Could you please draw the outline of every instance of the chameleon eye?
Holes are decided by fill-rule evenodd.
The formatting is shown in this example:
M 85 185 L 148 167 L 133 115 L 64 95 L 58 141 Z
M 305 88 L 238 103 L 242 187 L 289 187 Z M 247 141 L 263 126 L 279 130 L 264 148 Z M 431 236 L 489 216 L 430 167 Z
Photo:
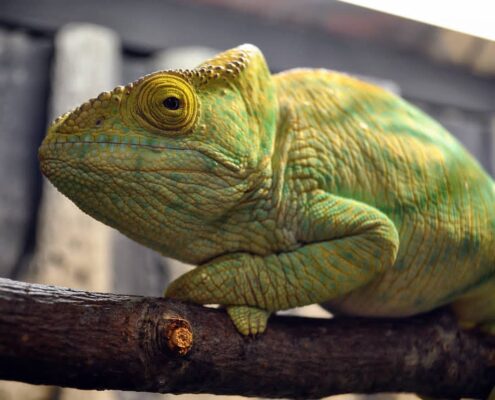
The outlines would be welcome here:
M 193 88 L 183 77 L 170 73 L 160 73 L 149 77 L 134 88 L 131 92 L 127 102 L 129 111 L 134 119 L 145 129 L 151 132 L 162 134 L 183 134 L 188 132 L 194 125 L 197 119 L 198 113 L 198 100 Z
M 168 97 L 163 101 L 163 105 L 167 108 L 171 110 L 177 110 L 180 106 L 180 100 L 176 97 L 170 96 L 172 97 Z

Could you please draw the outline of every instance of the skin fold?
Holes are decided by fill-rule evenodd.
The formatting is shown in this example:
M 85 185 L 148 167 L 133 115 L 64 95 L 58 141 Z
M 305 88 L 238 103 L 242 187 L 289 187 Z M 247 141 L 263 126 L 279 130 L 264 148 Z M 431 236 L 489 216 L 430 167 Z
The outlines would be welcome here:
M 39 151 L 42 171 L 58 189 L 90 215 L 164 255 L 197 265 L 170 285 L 165 296 L 202 304 L 213 303 L 225 306 L 235 326 L 244 335 L 264 332 L 270 312 L 320 302 L 340 313 L 375 317 L 408 316 L 451 303 L 464 327 L 478 326 L 495 333 L 495 184 L 478 163 L 443 127 L 413 106 L 385 90 L 340 73 L 321 69 L 295 69 L 271 76 L 261 51 L 249 44 L 224 52 L 192 70 L 161 71 L 103 93 L 53 122 Z

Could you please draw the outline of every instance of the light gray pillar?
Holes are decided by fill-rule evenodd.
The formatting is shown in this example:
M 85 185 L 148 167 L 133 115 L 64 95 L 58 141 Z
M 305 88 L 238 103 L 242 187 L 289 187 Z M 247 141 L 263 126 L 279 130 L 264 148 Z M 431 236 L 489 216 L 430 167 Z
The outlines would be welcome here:
M 25 280 L 93 291 L 112 292 L 111 229 L 98 222 L 81 211 L 69 200 L 58 192 L 46 179 L 43 184 L 36 249 L 34 258 Z M 51 106 L 53 117 L 63 113 L 105 90 L 111 89 L 120 81 L 121 55 L 119 38 L 109 29 L 87 24 L 72 24 L 63 28 L 57 35 L 55 42 L 55 59 Z M 81 400 L 90 398 L 94 400 L 112 400 L 116 397 L 113 392 L 90 392 L 67 389 L 61 389 L 59 399 Z

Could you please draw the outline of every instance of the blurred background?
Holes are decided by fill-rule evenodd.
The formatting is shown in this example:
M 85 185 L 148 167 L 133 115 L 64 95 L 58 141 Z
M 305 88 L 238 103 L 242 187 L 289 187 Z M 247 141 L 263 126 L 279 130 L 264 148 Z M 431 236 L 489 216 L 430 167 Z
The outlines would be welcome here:
M 263 52 L 273 73 L 295 67 L 321 67 L 348 72 L 379 84 L 411 101 L 439 121 L 465 144 L 493 176 L 495 169 L 495 22 L 488 1 L 450 2 L 404 2 L 380 0 L 356 1 L 300 0 L 92 0 L 78 1 L 56 0 L 0 0 L 0 276 L 8 278 L 98 291 L 160 296 L 166 284 L 190 267 L 162 257 L 84 215 L 41 177 L 37 162 L 37 150 L 49 122 L 56 116 L 103 91 L 136 79 L 142 75 L 160 69 L 193 67 L 218 52 L 247 42 L 257 45 Z M 110 400 L 161 399 L 170 395 L 115 392 L 88 392 L 7 382 L 0 382 L 0 400 L 70 400 L 85 399 Z M 326 315 L 315 306 L 295 312 L 307 315 Z

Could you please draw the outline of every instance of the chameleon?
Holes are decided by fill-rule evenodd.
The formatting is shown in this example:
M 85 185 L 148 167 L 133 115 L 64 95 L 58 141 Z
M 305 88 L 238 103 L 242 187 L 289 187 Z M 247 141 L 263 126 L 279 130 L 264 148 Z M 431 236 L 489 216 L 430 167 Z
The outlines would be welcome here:
M 128 84 L 103 93 L 53 121 L 39 150 L 41 170 L 56 187 L 86 213 L 159 253 L 197 266 L 171 283 L 164 296 L 200 304 L 219 304 L 225 307 L 235 327 L 243 335 L 263 334 L 272 312 L 322 302 L 334 313 L 370 317 L 405 317 L 448 305 L 453 309 L 462 327 L 479 327 L 495 335 L 495 184 L 477 161 L 438 123 L 405 100 L 381 88 L 348 75 L 330 70 L 297 68 L 272 75 L 260 49 L 248 44 L 225 51 L 193 69 L 157 71 Z

